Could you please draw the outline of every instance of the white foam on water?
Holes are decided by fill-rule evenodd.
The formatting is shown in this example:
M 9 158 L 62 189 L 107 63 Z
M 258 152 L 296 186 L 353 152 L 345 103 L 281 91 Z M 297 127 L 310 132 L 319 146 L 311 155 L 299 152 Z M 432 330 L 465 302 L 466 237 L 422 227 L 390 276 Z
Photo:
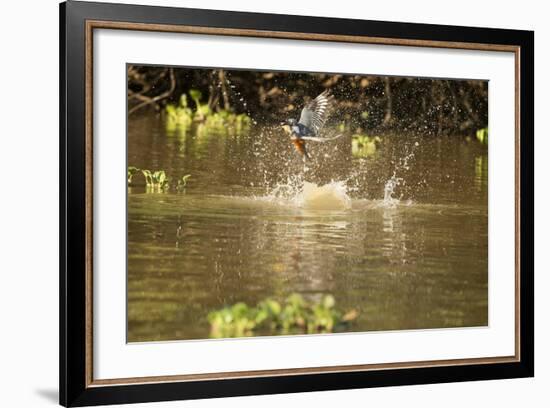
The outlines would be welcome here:
M 341 181 L 334 181 L 319 187 L 316 183 L 304 182 L 303 190 L 299 199 L 302 208 L 314 210 L 343 210 L 351 208 L 351 199 L 348 195 L 345 183 Z
M 351 208 L 351 199 L 348 194 L 345 181 L 335 181 L 322 185 L 317 184 L 305 181 L 300 177 L 289 177 L 286 182 L 280 183 L 271 189 L 266 196 L 256 197 L 257 199 L 300 208 L 312 210 L 345 210 Z

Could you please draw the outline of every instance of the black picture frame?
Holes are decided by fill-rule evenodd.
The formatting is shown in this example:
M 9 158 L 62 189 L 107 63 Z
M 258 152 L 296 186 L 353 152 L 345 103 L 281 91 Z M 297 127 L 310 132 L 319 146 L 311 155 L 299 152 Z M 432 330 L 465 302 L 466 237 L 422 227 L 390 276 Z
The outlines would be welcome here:
M 60 403 L 65 406 L 78 406 L 128 403 L 313 391 L 527 377 L 534 376 L 534 32 L 527 31 L 313 17 L 114 4 L 70 1 L 60 4 L 60 302 Z M 463 364 L 389 369 L 221 379 L 93 386 L 87 379 L 87 308 L 91 300 L 87 290 L 85 269 L 87 253 L 86 222 L 86 157 L 88 153 L 86 143 L 86 22 L 91 20 L 268 31 L 394 39 L 503 45 L 519 47 L 519 130 L 522 142 L 516 160 L 520 170 L 519 189 L 516 193 L 521 201 L 518 244 L 522 249 L 516 265 L 520 270 L 518 283 L 519 293 L 519 361 L 485 364 Z

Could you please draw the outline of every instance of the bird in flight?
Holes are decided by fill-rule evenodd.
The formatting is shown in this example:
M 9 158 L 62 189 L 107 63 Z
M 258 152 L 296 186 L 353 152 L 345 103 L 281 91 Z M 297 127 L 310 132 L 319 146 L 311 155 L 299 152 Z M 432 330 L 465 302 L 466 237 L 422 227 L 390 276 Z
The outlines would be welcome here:
M 306 160 L 310 158 L 306 146 L 306 141 L 320 142 L 324 142 L 338 138 L 342 134 L 332 137 L 320 137 L 320 132 L 328 117 L 328 114 L 334 103 L 334 98 L 327 89 L 314 99 L 307 103 L 302 110 L 299 120 L 292 118 L 280 123 L 283 128 L 290 136 L 292 142 L 297 150 L 302 156 Z

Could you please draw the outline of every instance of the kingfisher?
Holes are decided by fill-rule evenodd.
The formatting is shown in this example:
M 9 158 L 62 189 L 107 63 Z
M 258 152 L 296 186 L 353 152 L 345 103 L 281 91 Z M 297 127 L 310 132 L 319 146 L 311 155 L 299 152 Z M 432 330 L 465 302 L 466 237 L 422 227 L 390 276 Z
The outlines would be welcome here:
M 320 132 L 328 117 L 329 112 L 333 106 L 335 98 L 331 95 L 329 90 L 325 90 L 314 99 L 307 103 L 302 110 L 299 120 L 292 118 L 288 119 L 280 124 L 288 135 L 289 134 L 292 142 L 297 150 L 305 160 L 310 159 L 306 146 L 306 141 L 320 142 L 324 142 L 338 138 L 342 134 L 332 137 L 320 137 Z

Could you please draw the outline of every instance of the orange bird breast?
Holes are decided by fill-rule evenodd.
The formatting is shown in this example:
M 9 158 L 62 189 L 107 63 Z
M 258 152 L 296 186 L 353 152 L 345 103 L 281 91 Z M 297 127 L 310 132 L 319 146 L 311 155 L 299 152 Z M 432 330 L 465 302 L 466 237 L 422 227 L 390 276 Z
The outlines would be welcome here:
M 308 155 L 306 150 L 305 141 L 297 138 L 293 138 L 292 141 L 297 151 L 302 155 L 307 157 Z

